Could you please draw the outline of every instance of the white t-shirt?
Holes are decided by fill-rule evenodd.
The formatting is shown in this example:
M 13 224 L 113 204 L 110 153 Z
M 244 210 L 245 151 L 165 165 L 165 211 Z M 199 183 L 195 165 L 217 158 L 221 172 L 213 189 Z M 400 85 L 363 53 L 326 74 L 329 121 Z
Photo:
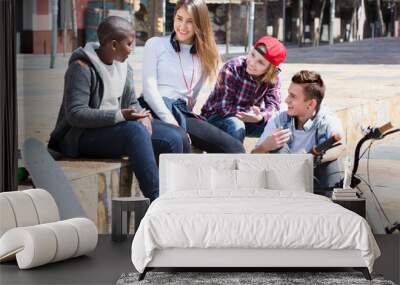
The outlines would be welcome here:
M 127 72 L 127 62 L 121 62 L 115 61 L 110 65 L 105 64 L 98 56 L 95 50 L 100 46 L 96 43 L 87 43 L 84 49 L 86 53 L 91 61 L 95 66 L 99 74 L 103 81 L 104 89 L 103 98 L 99 109 L 106 110 L 113 110 L 120 109 L 120 105 L 119 100 L 123 93 L 126 82 Z
M 312 148 L 315 144 L 316 140 L 315 133 L 315 129 L 314 131 L 296 130 L 298 129 L 294 130 L 293 131 L 293 141 L 290 149 L 291 153 L 308 153 Z
M 110 65 L 105 64 L 98 56 L 95 50 L 99 48 L 99 44 L 90 42 L 85 45 L 84 50 L 86 54 L 98 72 L 103 82 L 103 97 L 100 106 L 99 110 L 118 110 L 117 115 L 117 123 L 125 120 L 120 109 L 120 98 L 122 97 L 126 81 L 128 67 L 128 63 L 126 61 L 122 62 L 115 61 Z

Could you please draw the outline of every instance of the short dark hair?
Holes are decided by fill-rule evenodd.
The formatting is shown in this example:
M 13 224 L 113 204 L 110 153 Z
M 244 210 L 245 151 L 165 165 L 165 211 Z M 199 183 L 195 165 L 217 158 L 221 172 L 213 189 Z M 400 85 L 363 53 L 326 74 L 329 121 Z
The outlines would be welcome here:
M 121 17 L 115 16 L 109 16 L 104 19 L 99 25 L 97 30 L 97 34 L 100 44 L 103 45 L 113 40 L 120 41 L 126 38 L 130 32 L 134 32 L 132 25 L 129 21 Z
M 295 74 L 292 78 L 292 82 L 297 84 L 301 84 L 303 87 L 305 98 L 308 100 L 315 99 L 317 102 L 317 110 L 319 110 L 322 101 L 324 97 L 325 91 L 325 86 L 320 74 L 313 71 L 301 70 Z

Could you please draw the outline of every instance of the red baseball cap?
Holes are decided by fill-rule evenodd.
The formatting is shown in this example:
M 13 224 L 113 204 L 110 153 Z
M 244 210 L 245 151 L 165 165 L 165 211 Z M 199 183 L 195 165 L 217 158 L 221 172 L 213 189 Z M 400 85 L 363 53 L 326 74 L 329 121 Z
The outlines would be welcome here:
M 267 60 L 272 64 L 278 67 L 280 63 L 281 63 L 285 60 L 286 56 L 286 49 L 282 43 L 280 41 L 273 37 L 269 36 L 264 36 L 261 38 L 255 43 L 254 48 Z M 266 52 L 264 52 L 260 49 L 257 49 L 258 44 L 259 45 L 262 44 L 266 46 Z

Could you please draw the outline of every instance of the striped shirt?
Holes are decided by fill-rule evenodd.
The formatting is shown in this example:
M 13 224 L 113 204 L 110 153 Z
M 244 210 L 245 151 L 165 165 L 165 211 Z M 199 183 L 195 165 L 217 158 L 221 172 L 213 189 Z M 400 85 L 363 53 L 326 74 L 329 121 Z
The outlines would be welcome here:
M 281 100 L 280 91 L 280 82 L 279 77 L 276 83 L 265 83 L 257 80 L 246 72 L 246 56 L 241 56 L 232 59 L 226 62 L 219 74 L 217 82 L 207 101 L 202 108 L 202 115 L 207 118 L 216 114 L 222 117 L 232 116 L 241 111 L 246 112 L 250 112 L 252 106 L 260 106 L 265 123 L 279 108 Z

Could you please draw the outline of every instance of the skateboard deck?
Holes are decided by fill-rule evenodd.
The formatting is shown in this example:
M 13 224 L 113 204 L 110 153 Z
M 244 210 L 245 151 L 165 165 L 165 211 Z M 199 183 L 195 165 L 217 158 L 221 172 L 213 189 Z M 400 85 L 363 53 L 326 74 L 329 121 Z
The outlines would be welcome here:
M 79 217 L 87 217 L 87 216 L 80 203 L 73 189 L 65 175 L 50 155 L 45 145 L 35 138 L 29 138 L 23 143 L 22 150 L 22 156 L 25 166 L 30 174 L 30 175 L 36 188 L 41 188 L 48 191 L 53 197 L 57 204 L 59 211 L 61 220 Z

